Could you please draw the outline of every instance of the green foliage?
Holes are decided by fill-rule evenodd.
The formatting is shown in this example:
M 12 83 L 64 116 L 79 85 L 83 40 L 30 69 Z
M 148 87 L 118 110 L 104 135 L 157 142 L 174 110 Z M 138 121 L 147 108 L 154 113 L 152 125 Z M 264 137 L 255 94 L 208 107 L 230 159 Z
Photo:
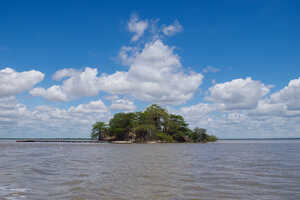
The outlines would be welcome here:
M 155 126 L 158 131 L 164 130 L 163 129 L 164 124 L 168 119 L 168 114 L 166 110 L 155 104 L 153 104 L 146 109 L 144 113 L 145 121 L 146 124 L 151 124 Z
M 147 141 L 148 140 L 154 139 L 155 133 L 156 130 L 154 125 L 151 125 L 144 124 L 137 126 L 134 130 L 134 131 L 136 135 L 136 141 L 143 142 Z
M 173 133 L 173 139 L 178 142 L 185 142 L 185 138 L 186 134 L 185 136 L 184 132 L 180 131 L 176 131 L 174 135 Z
M 190 133 L 190 137 L 193 142 L 212 142 L 217 141 L 217 137 L 213 135 L 208 135 L 206 129 L 196 127 L 192 133 Z
M 189 138 L 194 142 L 200 142 L 200 135 L 194 131 L 193 131 L 189 134 Z
M 95 122 L 97 123 L 93 124 L 91 135 L 92 140 L 93 139 L 97 139 L 100 140 L 104 137 L 105 137 L 108 131 L 108 127 L 106 123 L 104 122 Z
M 115 140 L 121 141 L 129 139 L 128 138 L 128 134 L 126 134 L 125 129 L 121 128 L 113 127 L 112 126 L 109 130 L 111 134 L 110 135 L 115 137 Z
M 187 135 L 190 131 L 188 127 L 188 124 L 185 122 L 183 117 L 179 115 L 170 114 L 168 118 L 168 120 L 165 127 L 165 132 L 166 132 L 171 135 L 177 134 L 176 135 L 180 134 Z M 178 140 L 174 138 L 174 139 L 178 141 Z
M 159 106 L 154 104 L 146 108 L 145 112 L 125 113 L 116 113 L 110 121 L 108 126 L 103 122 L 96 122 L 93 126 L 91 136 L 94 139 L 100 140 L 104 138 L 109 136 L 109 140 L 132 140 L 138 142 L 145 142 L 151 140 L 159 140 L 165 142 L 201 142 L 216 141 L 217 139 L 215 136 L 206 134 L 206 129 L 200 128 L 195 128 L 193 131 L 188 128 L 188 124 L 181 115 L 169 114 L 166 110 Z
M 218 140 L 216 136 L 214 135 L 209 135 L 207 139 L 207 142 L 214 142 Z
M 128 140 L 129 136 L 129 132 L 135 127 L 136 121 L 136 114 L 134 113 L 118 113 L 114 115 L 114 116 L 110 121 L 109 123 L 110 129 L 109 129 L 112 136 L 115 136 L 117 140 Z
M 166 142 L 170 142 L 170 143 L 174 142 L 174 140 L 172 136 L 162 132 L 158 132 L 156 133 L 155 134 L 156 138 L 161 141 Z

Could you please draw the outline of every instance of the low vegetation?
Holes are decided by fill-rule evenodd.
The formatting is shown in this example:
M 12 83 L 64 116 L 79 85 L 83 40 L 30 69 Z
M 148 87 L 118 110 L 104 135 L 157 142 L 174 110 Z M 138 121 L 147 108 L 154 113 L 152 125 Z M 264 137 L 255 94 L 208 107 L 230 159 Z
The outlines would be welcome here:
M 155 104 L 153 104 L 147 108 L 144 112 L 124 113 L 116 113 L 107 125 L 105 122 L 97 122 L 93 125 L 91 135 L 91 139 L 96 139 L 100 141 L 129 141 L 142 143 L 151 141 L 162 142 L 213 142 L 217 140 L 216 136 L 207 134 L 206 129 L 200 128 L 196 128 L 193 130 L 189 129 L 187 124 L 184 119 L 181 115 L 169 114 L 166 110 Z

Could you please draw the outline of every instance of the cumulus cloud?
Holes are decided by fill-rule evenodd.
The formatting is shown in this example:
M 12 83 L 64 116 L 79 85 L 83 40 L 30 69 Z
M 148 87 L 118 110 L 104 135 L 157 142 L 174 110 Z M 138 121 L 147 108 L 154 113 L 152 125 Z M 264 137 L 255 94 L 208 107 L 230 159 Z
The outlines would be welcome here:
M 166 26 L 163 27 L 162 30 L 163 33 L 168 36 L 172 36 L 176 34 L 177 33 L 181 32 L 183 29 L 182 25 L 176 20 L 173 24 Z
M 257 108 L 248 112 L 248 115 L 250 115 L 254 117 L 272 117 L 289 118 L 300 117 L 300 110 L 292 110 L 288 109 L 288 107 L 286 103 L 276 103 L 272 102 L 268 97 L 267 99 L 263 99 L 258 102 L 258 104 Z
M 139 20 L 138 16 L 136 15 L 132 15 L 128 23 L 128 30 L 133 33 L 134 33 L 134 35 L 131 39 L 131 41 L 135 42 L 136 41 L 143 35 L 145 31 L 148 27 L 148 21 Z
M 184 106 L 177 110 L 177 113 L 183 115 L 192 128 L 197 127 L 206 128 L 210 134 L 215 134 L 221 138 L 251 138 L 288 137 L 297 137 L 300 133 L 300 126 L 298 125 L 300 121 L 300 116 L 290 113 L 287 115 L 277 111 L 273 108 L 269 108 L 265 107 L 264 113 L 258 113 L 257 110 L 260 106 L 260 102 L 257 109 L 253 110 L 226 110 L 222 109 L 216 104 L 199 103 L 194 105 Z
M 97 100 L 99 101 L 91 101 L 90 103 L 86 104 L 81 104 L 76 107 L 70 107 L 69 112 L 84 113 L 104 113 L 108 112 L 108 108 L 105 105 L 101 100 Z
M 26 71 L 22 72 L 18 72 L 13 69 L 9 68 L 5 68 L 5 69 L 0 70 L 0 98 L 11 96 L 21 93 L 30 89 L 35 85 L 44 79 L 44 74 L 38 71 L 34 70 Z
M 136 110 L 136 106 L 135 106 L 134 102 L 127 99 L 114 99 L 110 107 L 111 110 L 116 110 L 127 111 L 131 112 Z
M 17 123 L 14 118 L 17 113 L 19 113 L 23 116 L 27 115 L 26 114 L 26 109 L 24 105 L 19 104 L 14 96 L 10 96 L 12 97 L 8 97 L 0 98 L 0 121 L 4 122 Z
M 208 114 L 216 110 L 217 108 L 214 104 L 200 103 L 198 104 L 189 106 L 181 107 L 180 109 L 180 113 L 184 114 L 186 116 L 191 119 L 196 118 L 197 118 L 197 121 L 199 118 L 203 118 L 202 119 L 207 117 L 207 113 Z
M 143 101 L 165 104 L 178 104 L 183 103 L 192 98 L 194 94 L 202 83 L 203 75 L 199 73 L 192 72 L 186 73 L 183 71 L 179 56 L 174 53 L 174 48 L 167 46 L 160 40 L 156 40 L 145 44 L 144 48 L 140 50 L 133 48 L 121 49 L 123 63 L 127 63 L 129 67 L 129 71 L 118 71 L 112 74 L 102 74 L 98 77 L 98 69 L 86 67 L 84 71 L 76 71 L 73 69 L 64 69 L 57 72 L 54 76 L 56 80 L 67 77 L 61 85 L 55 85 L 47 89 L 41 88 L 35 88 L 29 92 L 34 96 L 41 96 L 49 100 L 56 101 L 69 101 L 84 96 L 94 96 L 98 95 L 99 91 L 104 91 L 113 94 L 121 94 L 128 95 Z
M 0 137 L 76 137 L 89 137 L 91 125 L 97 121 L 105 121 L 107 122 L 111 115 L 110 110 L 105 106 L 101 100 L 91 102 L 84 104 L 80 104 L 77 106 L 72 106 L 66 109 L 62 109 L 51 106 L 43 105 L 30 109 L 25 105 L 18 103 L 15 97 L 9 97 L 0 99 Z
M 61 70 L 56 71 L 56 72 L 52 77 L 53 80 L 59 81 L 63 79 L 64 78 L 78 75 L 79 72 L 77 70 L 70 68 L 66 68 Z
M 291 110 L 289 107 L 294 101 L 293 97 L 297 94 L 298 79 L 293 80 L 285 87 L 279 91 L 274 93 L 269 96 L 265 96 L 269 90 L 269 86 L 266 86 L 262 83 L 249 78 L 245 79 L 238 79 L 228 82 L 220 84 L 217 88 L 212 87 L 215 91 L 209 97 L 210 103 L 200 103 L 179 108 L 176 112 L 184 116 L 186 120 L 190 123 L 192 127 L 196 126 L 206 128 L 211 133 L 215 133 L 218 137 L 229 138 L 250 138 L 257 137 L 261 138 L 272 137 L 298 137 L 300 133 L 300 111 L 293 106 Z M 231 100 L 231 98 L 235 98 L 243 95 L 250 98 L 242 101 Z M 248 97 L 243 89 L 245 86 L 248 90 L 248 94 L 258 94 Z M 219 94 L 221 91 L 227 94 L 226 96 Z M 233 102 L 238 104 L 238 106 L 232 106 Z M 289 100 L 285 95 L 291 95 Z M 262 91 L 258 92 L 259 87 Z M 212 101 L 211 97 L 216 98 Z M 234 94 L 238 91 L 238 95 Z
M 69 77 L 63 81 L 62 85 L 55 85 L 47 89 L 41 88 L 35 88 L 30 91 L 30 94 L 34 96 L 41 96 L 49 100 L 54 101 L 68 101 L 79 98 L 83 96 L 94 96 L 98 95 L 100 89 L 99 85 L 99 78 L 97 77 L 98 71 L 96 68 L 91 68 L 87 67 L 82 71 L 77 71 L 74 69 L 65 69 L 57 71 L 53 77 L 54 79 L 59 80 L 65 77 Z
M 42 87 L 32 89 L 30 92 L 31 95 L 34 96 L 41 96 L 51 101 L 59 101 L 64 102 L 69 101 L 69 97 L 67 97 L 66 92 L 65 94 L 62 90 L 62 87 L 57 85 L 55 85 L 47 89 L 41 88 Z
M 270 97 L 263 99 L 260 100 L 256 109 L 248 113 L 251 115 L 256 116 L 269 116 L 286 117 L 290 118 L 292 117 L 296 117 L 300 116 L 300 106 L 299 102 L 300 94 L 300 78 L 292 80 L 291 80 L 287 86 L 280 90 L 270 95 Z
M 195 127 L 196 126 L 205 128 L 209 126 L 208 125 L 213 119 L 211 115 L 211 113 L 215 112 L 217 109 L 217 107 L 213 104 L 202 103 L 198 103 L 198 104 L 188 106 L 184 106 L 180 108 L 177 112 L 179 114 L 183 115 L 185 118 L 189 123 L 191 127 Z
M 268 93 L 271 87 L 265 85 L 259 81 L 253 80 L 250 78 L 245 79 L 235 79 L 231 81 L 214 85 L 213 87 L 209 88 L 209 96 L 206 97 L 206 100 L 217 103 L 221 106 L 226 110 L 243 109 L 252 109 L 256 108 L 258 101 Z
M 124 61 L 130 67 L 128 73 L 124 74 L 124 80 L 127 80 L 123 86 L 128 86 L 131 88 L 124 88 L 124 91 L 130 91 L 130 94 L 140 100 L 154 102 L 164 104 L 179 104 L 185 102 L 191 98 L 201 84 L 202 83 L 203 75 L 195 72 L 184 73 L 182 67 L 179 56 L 174 53 L 174 48 L 165 45 L 161 40 L 157 39 L 157 40 L 147 43 L 142 50 L 129 54 Z
M 300 110 L 300 77 L 297 79 L 291 80 L 288 85 L 279 91 L 271 95 L 271 103 L 275 103 L 273 104 L 280 103 L 284 103 L 287 107 L 288 110 Z

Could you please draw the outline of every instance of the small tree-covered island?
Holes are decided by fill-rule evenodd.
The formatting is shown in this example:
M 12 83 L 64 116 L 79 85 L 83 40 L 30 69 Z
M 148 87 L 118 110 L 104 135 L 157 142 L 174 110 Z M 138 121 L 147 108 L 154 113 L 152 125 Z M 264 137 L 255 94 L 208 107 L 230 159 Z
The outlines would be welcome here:
M 100 141 L 132 143 L 168 143 L 181 142 L 179 143 L 188 142 L 213 142 L 217 140 L 216 136 L 207 134 L 206 129 L 202 128 L 196 128 L 192 130 L 188 128 L 188 124 L 181 115 L 169 114 L 166 110 L 155 104 L 150 106 L 143 112 L 119 113 L 115 114 L 108 124 L 104 122 L 97 122 L 92 126 L 91 138 Z

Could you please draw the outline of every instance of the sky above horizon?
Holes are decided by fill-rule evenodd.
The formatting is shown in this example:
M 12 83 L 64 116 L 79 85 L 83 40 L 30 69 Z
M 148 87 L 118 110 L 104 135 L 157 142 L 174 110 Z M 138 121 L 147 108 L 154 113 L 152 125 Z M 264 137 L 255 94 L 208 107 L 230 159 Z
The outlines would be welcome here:
M 299 1 L 252 1 L 192 1 L 188 3 L 171 1 L 135 1 L 125 2 L 109 1 L 105 2 L 95 1 L 2 1 L 0 10 L 0 137 L 89 137 L 92 124 L 97 121 L 107 121 L 117 112 L 129 112 L 140 111 L 154 103 L 160 105 L 172 113 L 183 115 L 191 128 L 198 127 L 206 128 L 208 132 L 222 138 L 267 138 L 300 137 L 300 28 Z

